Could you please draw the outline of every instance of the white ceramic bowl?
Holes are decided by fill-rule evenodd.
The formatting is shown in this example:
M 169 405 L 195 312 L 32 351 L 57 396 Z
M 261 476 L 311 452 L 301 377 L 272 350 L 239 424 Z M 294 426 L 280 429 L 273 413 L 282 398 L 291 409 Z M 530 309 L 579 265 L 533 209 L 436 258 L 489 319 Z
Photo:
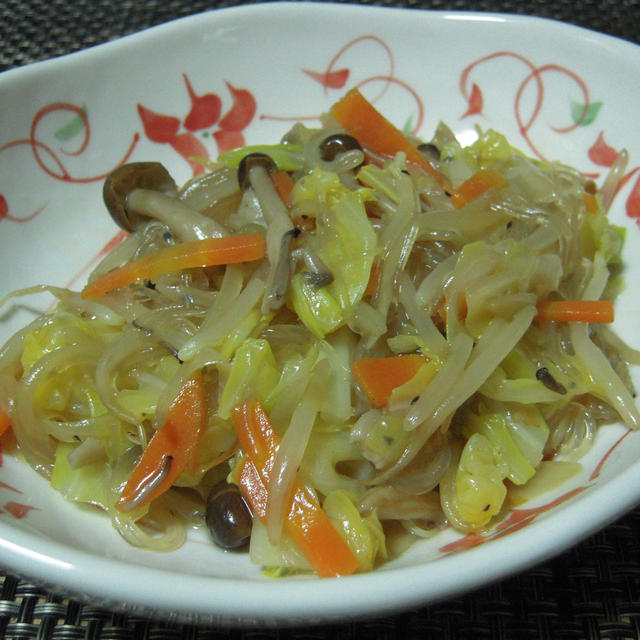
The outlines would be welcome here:
M 160 159 L 180 183 L 194 172 L 183 156 L 193 153 L 216 157 L 219 145 L 276 141 L 298 117 L 313 119 L 355 84 L 391 119 L 429 137 L 439 119 L 448 122 L 464 141 L 473 139 L 475 125 L 496 127 L 527 153 L 573 164 L 601 181 L 614 151 L 626 147 L 630 154 L 629 178 L 616 197 L 611 216 L 628 230 L 625 254 L 628 287 L 617 303 L 617 329 L 636 347 L 640 305 L 632 287 L 640 273 L 637 168 L 640 162 L 640 134 L 638 126 L 640 47 L 556 22 L 502 15 L 430 12 L 305 3 L 266 4 L 201 14 L 80 53 L 4 73 L 0 79 L 0 294 L 39 282 L 80 288 L 93 261 L 118 233 L 101 204 L 101 177 L 123 160 Z M 184 549 L 165 555 L 133 549 L 123 542 L 99 513 L 67 503 L 27 466 L 5 454 L 0 472 L 0 565 L 97 604 L 192 621 L 228 624 L 322 622 L 377 615 L 451 596 L 527 567 L 561 551 L 632 508 L 640 498 L 640 435 L 615 424 L 601 429 L 595 447 L 583 461 L 585 471 L 554 492 L 540 496 L 483 537 L 464 540 L 450 529 L 371 574 L 324 580 L 309 578 L 266 580 L 246 557 L 219 551 L 199 535 L 191 535 Z M 44 309 L 52 301 L 37 297 L 0 308 L 0 340 L 30 319 L 32 308 Z M 190 92 L 218 95 L 222 113 L 215 123 L 185 119 L 191 107 Z

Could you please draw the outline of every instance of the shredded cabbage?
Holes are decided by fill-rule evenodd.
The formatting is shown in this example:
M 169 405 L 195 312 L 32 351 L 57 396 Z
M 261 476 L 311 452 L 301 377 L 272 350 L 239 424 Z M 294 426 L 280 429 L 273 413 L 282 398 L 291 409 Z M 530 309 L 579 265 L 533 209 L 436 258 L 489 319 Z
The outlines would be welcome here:
M 372 196 L 369 191 L 362 189 L 351 191 L 340 182 L 338 175 L 315 168 L 311 173 L 301 179 L 293 189 L 294 206 L 303 207 L 308 200 L 321 207 L 316 218 L 316 234 L 309 238 L 306 248 L 316 254 L 333 276 L 333 281 L 325 287 L 318 287 L 311 282 L 305 270 L 292 276 L 292 306 L 302 322 L 318 337 L 323 337 L 346 323 L 345 316 L 361 299 L 367 285 L 376 250 L 376 236 L 372 225 L 367 217 L 364 203 Z

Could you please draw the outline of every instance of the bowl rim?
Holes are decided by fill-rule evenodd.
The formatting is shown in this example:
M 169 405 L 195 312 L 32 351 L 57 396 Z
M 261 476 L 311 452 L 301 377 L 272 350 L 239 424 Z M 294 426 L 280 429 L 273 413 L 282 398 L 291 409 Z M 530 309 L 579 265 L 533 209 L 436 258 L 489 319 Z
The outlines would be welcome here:
M 71 62 L 125 45 L 135 45 L 149 37 L 155 38 L 165 32 L 188 28 L 202 20 L 217 16 L 236 14 L 241 17 L 243 13 L 259 15 L 263 12 L 272 12 L 276 10 L 302 12 L 331 11 L 350 13 L 392 13 L 405 14 L 412 11 L 438 19 L 487 22 L 508 22 L 515 24 L 537 25 L 541 28 L 559 29 L 563 32 L 572 31 L 585 37 L 594 37 L 602 43 L 609 41 L 617 46 L 629 47 L 629 51 L 639 52 L 640 45 L 624 38 L 546 16 L 527 15 L 510 12 L 467 10 L 434 9 L 418 7 L 368 5 L 332 0 L 325 2 L 321 0 L 306 0 L 302 2 L 293 2 L 286 0 L 275 0 L 268 2 L 261 2 L 221 7 L 216 7 L 147 27 L 135 32 L 129 33 L 112 40 L 98 43 L 78 50 L 31 62 L 0 72 L 0 79 L 10 78 L 15 75 L 25 75 L 25 72 L 37 71 L 44 66 L 49 67 L 61 63 L 66 63 L 71 58 Z
M 437 559 L 424 566 L 383 568 L 372 573 L 334 579 L 284 580 L 270 581 L 212 577 L 178 573 L 141 565 L 135 567 L 138 575 L 135 585 L 123 584 L 122 575 L 132 568 L 130 563 L 75 549 L 0 522 L 0 563 L 21 575 L 80 598 L 98 599 L 112 607 L 128 611 L 140 608 L 147 614 L 164 617 L 171 615 L 207 617 L 213 615 L 228 625 L 273 622 L 279 625 L 327 621 L 322 617 L 330 610 L 332 618 L 348 619 L 365 615 L 379 615 L 446 598 L 523 570 L 561 552 L 622 515 L 640 502 L 640 491 L 630 492 L 629 487 L 640 486 L 640 465 L 639 461 L 602 485 L 593 486 L 561 507 L 566 526 L 562 541 L 558 544 L 558 533 L 542 519 L 504 538 L 491 541 L 492 555 L 510 557 L 507 566 L 497 567 L 481 547 Z M 75 52 L 11 69 L 0 73 L 0 84 L 29 80 L 44 73 L 56 73 L 79 60 L 88 61 L 93 56 L 109 55 L 120 48 L 144 46 L 147 39 L 157 39 L 181 30 L 188 30 L 202 20 L 217 20 L 219 16 L 253 18 L 272 11 L 385 14 L 418 11 L 431 19 L 502 21 L 516 27 L 551 29 L 580 38 L 586 37 L 631 52 L 640 59 L 640 47 L 627 40 L 549 18 L 494 12 L 417 9 L 314 2 L 297 3 L 272 2 L 217 8 L 181 18 Z M 437 564 L 440 569 L 440 580 L 435 584 L 428 568 Z M 172 580 L 172 589 L 165 592 L 158 589 L 158 584 Z M 360 607 L 355 611 L 351 596 L 359 594 Z M 269 584 L 270 597 L 265 599 L 265 584 Z M 584 509 L 584 501 L 599 508 Z M 302 600 L 300 592 L 313 595 Z M 474 572 L 469 572 L 469 565 L 477 566 Z M 308 590 L 302 584 L 313 584 Z

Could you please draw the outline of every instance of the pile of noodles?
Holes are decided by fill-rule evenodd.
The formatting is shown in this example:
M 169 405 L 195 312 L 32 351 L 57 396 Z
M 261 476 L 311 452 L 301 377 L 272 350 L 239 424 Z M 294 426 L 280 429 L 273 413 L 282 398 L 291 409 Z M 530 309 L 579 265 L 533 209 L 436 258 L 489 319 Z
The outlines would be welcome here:
M 296 474 L 335 518 L 362 530 L 362 571 L 393 555 L 394 540 L 430 536 L 448 523 L 462 531 L 482 530 L 507 507 L 507 487 L 525 483 L 543 460 L 577 458 L 588 449 L 600 424 L 621 420 L 634 430 L 640 423 L 627 366 L 640 360 L 605 324 L 536 322 L 536 304 L 541 299 L 610 300 L 619 289 L 622 237 L 605 217 L 624 158 L 597 195 L 598 212 L 586 211 L 584 193 L 593 188 L 578 171 L 560 164 L 535 161 L 512 149 L 500 133 L 479 131 L 479 142 L 464 150 L 444 124 L 439 126 L 427 150 L 435 167 L 454 188 L 482 167 L 493 166 L 507 179 L 504 188 L 490 189 L 458 209 L 432 176 L 406 162 L 403 153 L 389 160 L 353 148 L 326 162 L 319 152 L 320 142 L 341 129 L 328 117 L 319 130 L 296 125 L 279 144 L 263 147 L 296 181 L 289 208 L 279 199 L 267 175 L 254 176 L 250 188 L 240 190 L 235 167 L 246 150 L 231 152 L 171 197 L 143 189 L 130 196 L 148 219 L 98 265 L 90 280 L 132 260 L 171 245 L 203 237 L 257 231 L 266 237 L 268 255 L 263 261 L 166 274 L 150 282 L 141 281 L 89 300 L 70 290 L 40 285 L 14 295 L 48 290 L 59 303 L 12 337 L 0 351 L 0 407 L 9 414 L 22 456 L 69 499 L 101 505 L 121 535 L 133 545 L 156 550 L 174 550 L 184 542 L 187 529 L 201 521 L 207 492 L 222 478 L 231 478 L 240 455 L 230 410 L 247 396 L 262 400 L 282 441 L 271 478 L 266 527 L 256 519 L 251 544 L 252 559 L 261 565 L 306 569 L 307 565 L 282 531 L 288 493 Z M 208 415 L 196 467 L 185 472 L 172 489 L 148 505 L 123 514 L 114 505 L 141 452 L 162 423 L 177 392 L 196 370 L 204 372 Z M 350 373 L 356 360 L 420 352 L 426 367 L 382 407 L 374 407 Z M 313 304 L 337 304 L 330 322 Z

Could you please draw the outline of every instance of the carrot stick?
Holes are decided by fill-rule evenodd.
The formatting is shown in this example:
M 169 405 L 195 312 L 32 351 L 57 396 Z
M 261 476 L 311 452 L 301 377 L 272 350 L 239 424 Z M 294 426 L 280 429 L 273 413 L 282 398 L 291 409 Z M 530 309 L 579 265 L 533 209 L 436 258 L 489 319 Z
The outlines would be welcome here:
M 358 89 L 354 87 L 343 98 L 333 105 L 331 113 L 341 126 L 351 135 L 359 141 L 361 145 L 375 153 L 391 157 L 402 150 L 406 155 L 408 162 L 421 168 L 435 178 L 442 187 L 444 181 L 442 177 L 415 146 L 408 139 L 403 133 L 392 124 L 362 95 Z
M 436 324 L 440 327 L 446 327 L 447 316 L 446 299 L 444 296 L 440 300 L 435 311 L 435 318 Z M 459 292 L 457 303 L 458 315 L 458 320 L 462 321 L 467 317 L 468 309 L 466 296 L 463 292 Z
M 491 188 L 499 189 L 506 185 L 506 178 L 499 172 L 488 167 L 477 172 L 451 193 L 451 200 L 456 208 L 460 208 Z
M 376 291 L 378 287 L 378 282 L 380 275 L 380 270 L 377 263 L 374 262 L 371 268 L 368 282 L 365 290 L 363 294 L 363 298 L 367 299 L 371 298 Z
M 261 235 L 256 233 L 229 235 L 221 238 L 211 238 L 180 244 L 160 250 L 155 253 L 126 264 L 97 278 L 86 286 L 81 293 L 83 298 L 94 298 L 113 290 L 141 280 L 153 278 L 163 274 L 190 268 L 212 266 L 252 261 L 263 258 L 265 254 L 265 242 Z
M 416 354 L 403 354 L 405 355 L 377 358 L 368 358 L 355 361 L 352 367 L 352 374 L 364 392 L 369 398 L 374 407 L 381 408 L 387 405 L 393 389 L 402 385 L 414 377 L 420 368 L 426 361 L 423 355 Z
M 541 321 L 570 322 L 609 323 L 614 322 L 614 307 L 612 301 L 604 300 L 564 300 L 562 301 L 540 301 L 537 305 L 537 312 L 536 320 Z
M 11 426 L 11 420 L 8 414 L 4 410 L 0 409 L 0 436 L 4 434 Z
M 187 469 L 196 458 L 200 435 L 206 422 L 206 404 L 204 386 L 201 373 L 197 372 L 183 386 L 169 409 L 165 423 L 154 434 L 133 471 L 116 505 L 119 510 L 127 511 L 150 502 L 169 489 L 181 473 Z M 157 485 L 150 491 L 151 483 Z
M 288 207 L 290 206 L 290 199 L 291 193 L 295 184 L 294 181 L 288 172 L 283 170 L 272 172 L 271 179 L 283 203 Z
M 320 578 L 351 574 L 357 570 L 359 563 L 356 557 L 311 493 L 296 481 L 285 522 L 284 529 L 308 560 Z M 233 408 L 233 422 L 238 434 L 239 442 L 245 454 L 239 476 L 240 488 L 254 515 L 265 521 L 268 497 L 268 484 L 279 443 L 279 439 L 261 403 L 246 401 Z
M 598 213 L 599 206 L 598 201 L 595 195 L 584 192 L 583 197 L 585 204 L 586 212 L 590 214 Z

